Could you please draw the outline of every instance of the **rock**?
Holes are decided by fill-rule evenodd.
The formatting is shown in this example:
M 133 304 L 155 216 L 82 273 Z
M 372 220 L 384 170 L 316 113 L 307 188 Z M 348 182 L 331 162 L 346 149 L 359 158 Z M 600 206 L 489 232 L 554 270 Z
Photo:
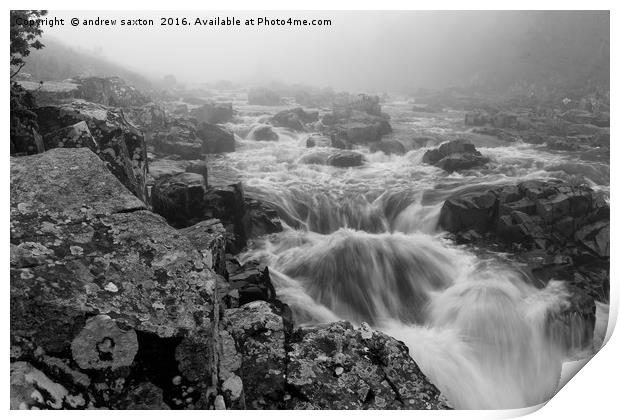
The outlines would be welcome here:
M 125 396 L 117 403 L 115 408 L 126 410 L 169 410 L 170 408 L 164 401 L 163 393 L 162 389 L 149 382 L 142 382 L 130 388 Z
M 317 147 L 330 147 L 332 146 L 330 137 L 324 136 L 323 136 L 319 134 L 311 134 L 306 141 L 306 147 L 310 148 Z
M 268 267 L 256 262 L 251 262 L 241 265 L 236 261 L 227 261 L 227 268 L 229 287 L 229 292 L 234 291 L 235 293 L 231 295 L 236 297 L 231 307 L 238 307 L 254 301 L 263 301 L 270 302 L 274 301 L 276 297 L 276 293 L 271 281 Z
M 294 397 L 287 401 L 286 408 L 291 409 L 305 408 L 328 409 L 444 409 L 449 407 L 438 390 L 428 380 L 410 356 L 407 347 L 402 343 L 378 331 L 373 331 L 369 337 L 367 329 L 355 329 L 349 322 L 341 321 L 324 326 L 299 330 L 295 334 L 295 338 L 289 350 L 286 381 L 288 386 L 295 390 Z
M 173 226 L 181 228 L 189 226 L 199 221 L 203 216 L 204 198 L 207 187 L 203 176 L 195 173 L 184 172 L 161 180 L 156 182 L 152 190 L 152 199 L 153 211 L 163 216 Z
M 89 77 L 77 78 L 73 79 L 79 86 L 79 92 L 76 97 L 88 101 L 97 103 L 108 106 L 119 107 L 140 106 L 147 103 L 151 100 L 134 87 L 127 84 L 124 80 L 119 77 L 97 77 L 91 76 Z
M 78 395 L 70 395 L 68 390 L 63 386 L 53 381 L 41 371 L 32 366 L 30 363 L 19 361 L 10 364 L 10 408 L 13 410 L 20 409 L 41 409 L 84 408 L 84 399 Z
M 82 369 L 93 369 L 102 370 L 108 368 L 112 370 L 127 366 L 131 366 L 138 350 L 138 340 L 134 330 L 121 330 L 113 319 L 106 315 L 97 315 L 87 320 L 84 327 L 71 343 L 71 348 L 73 359 Z
M 284 408 L 283 400 L 286 392 L 287 359 L 286 348 L 286 337 L 290 328 L 283 320 L 281 311 L 275 306 L 262 301 L 256 301 L 244 305 L 237 309 L 226 310 L 224 326 L 234 340 L 238 352 L 239 362 L 232 365 L 237 369 L 228 374 L 229 389 L 228 406 L 239 408 L 267 409 Z M 243 400 L 235 398 L 243 392 Z M 226 354 L 224 358 L 230 358 L 232 354 Z
M 249 90 L 248 95 L 248 104 L 253 105 L 275 106 L 280 105 L 281 101 L 280 95 L 273 91 L 265 88 L 255 88 Z
M 471 229 L 484 233 L 494 224 L 496 211 L 497 198 L 494 193 L 476 193 L 466 194 L 446 200 L 441 210 L 439 220 L 439 225 L 450 232 L 454 232 L 465 231 Z
M 609 250 L 610 244 L 610 225 L 608 220 L 602 220 L 585 226 L 575 233 L 575 237 L 581 244 L 601 258 L 609 258 L 610 254 Z
M 387 139 L 383 139 L 378 142 L 372 143 L 370 145 L 370 151 L 374 153 L 380 151 L 387 155 L 394 154 L 401 155 L 406 153 L 405 145 L 396 140 Z
M 201 175 L 203 178 L 205 185 L 208 185 L 208 168 L 206 163 L 203 159 L 199 161 L 190 161 L 184 170 L 189 173 L 193 173 Z
M 517 186 L 494 187 L 486 191 L 465 193 L 446 200 L 440 212 L 439 226 L 455 234 L 457 241 L 485 246 L 494 251 L 514 253 L 515 257 L 531 267 L 534 275 L 545 284 L 552 278 L 564 280 L 595 299 L 605 299 L 609 275 L 609 206 L 588 187 L 570 185 L 560 181 L 533 181 L 520 182 Z M 551 262 L 539 267 L 541 255 Z
M 16 362 L 36 362 L 37 367 L 52 383 L 42 394 L 44 403 L 51 407 L 165 408 L 162 392 L 173 392 L 167 388 L 159 389 L 151 384 L 151 379 L 168 383 L 174 376 L 181 375 L 174 357 L 174 349 L 180 341 L 204 348 L 211 345 L 211 335 L 205 333 L 211 328 L 213 310 L 217 300 L 214 296 L 218 276 L 209 269 L 207 259 L 184 234 L 173 229 L 160 217 L 146 210 L 144 203 L 128 191 L 107 169 L 105 163 L 87 148 L 54 149 L 38 155 L 11 159 L 11 341 Z M 211 386 L 212 371 L 204 373 L 197 381 L 205 386 Z M 25 381 L 41 387 L 30 380 L 37 372 L 24 373 Z
M 77 334 L 83 329 L 89 314 L 94 313 L 107 314 L 119 325 L 165 337 L 190 331 L 208 320 L 208 311 L 212 303 L 210 294 L 214 284 L 214 274 L 206 269 L 202 256 L 188 239 L 168 226 L 161 217 L 144 210 L 144 204 L 128 192 L 107 170 L 103 162 L 87 149 L 54 149 L 45 153 L 11 160 L 11 249 L 23 249 L 18 253 L 12 252 L 11 271 L 11 332 L 33 340 L 46 351 L 59 352 L 68 349 Z M 29 242 L 36 243 L 44 251 L 45 259 L 32 265 L 32 251 L 20 246 Z M 103 289 L 111 281 L 118 287 L 118 292 L 112 293 Z M 80 252 L 69 252 L 69 245 L 79 246 Z
M 234 152 L 235 150 L 235 142 L 234 135 L 230 132 L 216 125 L 206 123 L 202 123 L 198 126 L 197 133 L 198 137 L 202 140 L 202 148 L 204 153 L 211 154 Z
M 263 124 L 258 126 L 257 126 L 252 129 L 249 134 L 249 138 L 258 141 L 277 141 L 279 137 L 277 133 L 275 133 L 270 125 Z
M 74 126 L 81 122 L 85 122 L 91 134 L 95 141 L 96 147 L 92 149 L 107 165 L 111 172 L 133 193 L 142 200 L 146 201 L 146 176 L 148 169 L 146 146 L 143 135 L 127 121 L 119 110 L 80 100 L 75 100 L 71 102 L 55 106 L 40 107 L 36 110 L 39 128 L 42 135 L 47 138 L 46 142 L 51 147 L 58 147 L 59 143 L 66 147 L 77 147 L 82 144 L 88 147 L 95 146 L 84 132 L 84 125 Z M 67 139 L 68 135 L 73 136 L 73 140 Z M 65 128 L 69 126 L 74 128 Z
M 230 103 L 223 104 L 223 103 L 207 103 L 190 111 L 190 116 L 196 119 L 199 123 L 203 122 L 211 124 L 216 124 L 228 122 L 233 119 L 233 113 L 232 104 Z
M 157 159 L 149 162 L 149 174 L 152 179 L 150 185 L 154 185 L 154 181 L 156 181 L 182 173 L 187 172 L 200 174 L 203 178 L 206 186 L 208 178 L 208 169 L 205 161 L 201 160 L 183 160 L 161 159 Z
M 295 131 L 305 131 L 308 124 L 318 121 L 318 111 L 311 112 L 307 112 L 300 108 L 295 108 L 293 109 L 285 110 L 279 112 L 270 119 L 270 123 L 275 126 L 288 128 Z
M 392 130 L 388 118 L 382 115 L 374 115 L 355 110 L 345 109 L 324 116 L 321 121 L 324 128 L 323 133 L 329 136 L 333 135 L 347 142 L 355 144 L 364 144 L 379 141 L 383 135 L 389 134 Z
M 483 156 L 478 152 L 473 144 L 467 143 L 461 140 L 456 140 L 442 144 L 439 148 L 428 150 L 424 155 L 422 161 L 439 167 L 447 172 L 451 172 L 479 167 L 489 162 L 489 159 Z
M 70 80 L 58 81 L 32 82 L 33 81 L 16 81 L 17 84 L 27 91 L 36 94 L 37 102 L 40 106 L 45 105 L 56 104 L 60 102 L 67 101 L 74 99 L 80 98 L 80 85 L 76 81 L 69 79 Z
M 353 167 L 362 165 L 364 161 L 364 156 L 360 153 L 352 151 L 342 151 L 330 155 L 327 159 L 327 164 L 332 166 L 341 167 Z
M 276 210 L 265 203 L 250 197 L 245 197 L 244 202 L 244 214 L 242 218 L 242 222 L 244 231 L 244 236 L 249 239 L 257 238 L 267 234 L 282 232 L 282 225 Z
M 77 123 L 46 134 L 43 139 L 45 150 L 49 150 L 55 148 L 74 148 L 87 147 L 95 152 L 98 148 L 98 144 L 91 134 L 88 126 L 84 120 Z
M 124 109 L 127 120 L 145 134 L 164 129 L 169 122 L 169 119 L 166 110 L 161 105 L 154 103 L 150 103 L 145 105 L 129 107 Z
M 218 219 L 207 219 L 196 224 L 180 230 L 196 247 L 202 254 L 208 267 L 217 273 L 223 276 L 227 275 L 225 254 L 226 248 L 226 230 Z
M 306 153 L 299 158 L 299 163 L 306 164 L 311 164 L 326 165 L 328 158 L 330 155 L 328 151 L 315 151 L 308 153 Z
M 181 119 L 175 119 L 166 128 L 157 131 L 153 133 L 151 143 L 157 153 L 165 155 L 175 155 L 183 159 L 189 160 L 194 159 L 200 159 L 204 151 L 203 142 L 197 135 L 195 126 L 191 122 Z

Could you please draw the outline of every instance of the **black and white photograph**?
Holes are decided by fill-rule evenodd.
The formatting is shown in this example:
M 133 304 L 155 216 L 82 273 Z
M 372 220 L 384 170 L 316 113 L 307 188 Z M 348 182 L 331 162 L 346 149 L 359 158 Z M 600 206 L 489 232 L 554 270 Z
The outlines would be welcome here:
M 512 410 L 544 406 L 604 346 L 616 321 L 610 278 L 610 10 L 262 10 L 257 2 L 248 10 L 104 10 L 96 10 L 10 10 L 10 183 L 10 289 L 6 304 L 10 344 L 10 410 Z M 592 396 L 581 404 L 599 404 Z

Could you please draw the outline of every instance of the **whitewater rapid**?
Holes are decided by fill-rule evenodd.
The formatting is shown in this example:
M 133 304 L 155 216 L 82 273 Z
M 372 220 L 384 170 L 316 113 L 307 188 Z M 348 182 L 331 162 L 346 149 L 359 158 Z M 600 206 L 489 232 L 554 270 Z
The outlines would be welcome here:
M 407 145 L 408 152 L 401 156 L 373 153 L 361 146 L 367 162 L 360 168 L 343 168 L 303 163 L 302 157 L 317 150 L 306 148 L 307 133 L 295 133 L 282 128 L 273 128 L 280 138 L 277 142 L 251 140 L 252 129 L 265 122 L 274 109 L 236 104 L 241 118 L 228 126 L 236 133 L 237 151 L 209 161 L 210 169 L 227 168 L 243 181 L 246 193 L 276 207 L 284 225 L 283 232 L 255 240 L 239 258 L 241 262 L 257 259 L 268 264 L 279 298 L 291 306 L 298 326 L 345 319 L 357 324 L 365 322 L 405 342 L 422 370 L 456 408 L 521 408 L 547 401 L 556 391 L 564 362 L 580 356 L 574 350 L 592 352 L 579 343 L 568 346 L 559 337 L 565 335 L 565 330 L 549 333 L 546 323 L 547 315 L 568 304 L 568 294 L 561 282 L 552 281 L 543 289 L 536 288 L 525 273 L 496 254 L 476 254 L 445 239 L 436 226 L 442 202 L 456 192 L 531 179 L 576 178 L 598 190 L 609 193 L 609 163 L 522 143 L 506 143 L 484 136 L 474 136 L 462 126 L 463 113 L 451 112 L 431 116 L 409 112 L 407 102 L 393 102 L 383 107 L 392 117 L 393 137 Z M 459 137 L 469 138 L 492 161 L 486 169 L 448 175 L 438 168 L 420 163 L 426 148 L 411 143 L 412 136 L 435 136 L 437 143 Z

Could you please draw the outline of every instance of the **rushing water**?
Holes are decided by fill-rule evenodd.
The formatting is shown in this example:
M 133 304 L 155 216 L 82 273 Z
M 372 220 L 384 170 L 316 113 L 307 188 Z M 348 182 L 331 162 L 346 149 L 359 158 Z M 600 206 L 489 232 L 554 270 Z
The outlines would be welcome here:
M 248 194 L 275 205 L 286 227 L 283 232 L 255 241 L 240 259 L 260 259 L 269 265 L 279 297 L 292 307 L 298 325 L 346 319 L 356 323 L 366 322 L 405 342 L 419 366 L 457 408 L 515 408 L 536 405 L 554 395 L 564 361 L 578 357 L 545 332 L 545 315 L 566 303 L 567 294 L 562 283 L 551 281 L 543 290 L 532 285 L 524 272 L 489 253 L 478 255 L 443 238 L 436 225 L 442 202 L 455 192 L 528 179 L 576 178 L 603 192 L 609 193 L 609 163 L 595 154 L 567 153 L 521 143 L 504 143 L 496 139 L 467 132 L 461 112 L 449 112 L 433 115 L 410 112 L 407 102 L 391 102 L 382 108 L 392 116 L 393 137 L 407 145 L 408 152 L 403 157 L 360 149 L 368 160 L 362 167 L 345 169 L 303 162 L 303 156 L 322 150 L 305 148 L 308 135 L 277 128 L 279 142 L 251 141 L 253 128 L 262 123 L 275 109 L 235 104 L 242 120 L 230 125 L 237 138 L 237 151 L 210 162 L 211 168 L 231 168 L 243 181 Z M 411 139 L 417 136 L 433 136 L 439 142 L 465 136 L 492 160 L 488 168 L 449 175 L 437 168 L 420 163 L 427 146 Z

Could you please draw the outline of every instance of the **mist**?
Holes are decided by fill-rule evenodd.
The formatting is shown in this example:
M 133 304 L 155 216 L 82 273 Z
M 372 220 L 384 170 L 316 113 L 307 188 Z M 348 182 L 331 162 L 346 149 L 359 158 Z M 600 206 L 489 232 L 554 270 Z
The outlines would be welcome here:
M 559 79 L 572 83 L 592 83 L 609 86 L 609 12 L 593 12 L 450 11 L 362 12 L 315 11 L 309 12 L 204 12 L 93 12 L 51 11 L 48 17 L 65 18 L 65 26 L 44 27 L 43 41 L 54 38 L 71 47 L 96 53 L 117 64 L 156 80 L 170 73 L 184 83 L 201 83 L 224 80 L 245 84 L 280 82 L 333 87 L 338 89 L 376 92 L 393 91 L 420 87 L 435 88 L 481 84 L 506 87 L 519 82 L 543 83 Z M 218 16 L 239 18 L 242 22 L 251 18 L 330 19 L 329 26 L 160 26 L 161 17 L 186 18 L 193 24 L 196 18 L 210 19 Z M 154 26 L 71 26 L 68 22 L 75 17 L 82 19 L 154 19 Z

